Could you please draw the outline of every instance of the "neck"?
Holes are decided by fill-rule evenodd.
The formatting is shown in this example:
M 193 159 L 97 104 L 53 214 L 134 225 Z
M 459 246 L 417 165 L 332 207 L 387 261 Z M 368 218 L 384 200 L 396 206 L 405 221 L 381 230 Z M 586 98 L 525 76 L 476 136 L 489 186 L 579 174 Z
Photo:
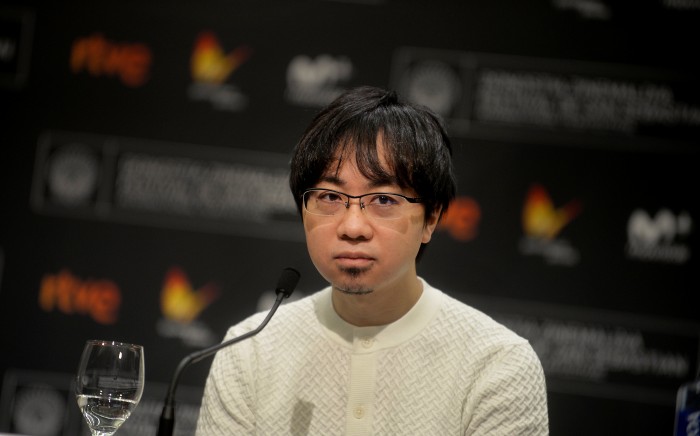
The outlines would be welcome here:
M 392 290 L 388 289 L 380 289 L 368 294 L 360 295 L 346 294 L 333 287 L 332 301 L 335 311 L 341 318 L 350 324 L 359 327 L 387 325 L 401 318 L 416 304 L 423 292 L 422 282 L 415 276 L 408 284 L 404 284 Z

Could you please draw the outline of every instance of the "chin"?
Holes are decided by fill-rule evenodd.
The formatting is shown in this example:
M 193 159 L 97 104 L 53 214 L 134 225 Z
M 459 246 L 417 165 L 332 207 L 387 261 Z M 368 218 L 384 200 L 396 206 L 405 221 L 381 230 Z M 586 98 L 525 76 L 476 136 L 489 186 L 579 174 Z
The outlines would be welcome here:
M 341 268 L 332 275 L 333 277 L 329 281 L 336 290 L 348 295 L 366 295 L 371 293 L 374 291 L 373 287 L 362 277 L 366 275 L 369 268 Z
M 373 289 L 356 287 L 355 288 L 343 287 L 335 287 L 336 290 L 346 295 L 355 295 L 357 296 L 368 295 L 374 292 Z

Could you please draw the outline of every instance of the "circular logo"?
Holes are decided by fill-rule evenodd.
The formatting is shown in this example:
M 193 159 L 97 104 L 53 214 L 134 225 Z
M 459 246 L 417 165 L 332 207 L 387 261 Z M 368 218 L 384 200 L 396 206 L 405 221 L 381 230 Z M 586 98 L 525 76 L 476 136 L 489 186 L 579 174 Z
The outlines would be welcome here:
M 462 88 L 460 80 L 456 73 L 448 64 L 435 60 L 419 62 L 408 70 L 404 79 L 404 86 L 407 98 L 415 103 L 425 106 L 442 116 L 448 116 L 459 100 L 461 95 Z
M 95 191 L 97 186 L 99 164 L 97 158 L 91 150 L 78 144 L 69 144 L 54 151 L 50 159 L 47 177 L 48 188 L 53 198 L 59 202 L 72 205 L 87 203 Z
M 44 436 L 51 436 L 58 435 L 62 432 L 65 407 L 65 403 L 62 397 L 58 391 L 48 386 L 32 386 L 23 389 L 16 394 L 13 415 L 14 431 L 21 434 Z

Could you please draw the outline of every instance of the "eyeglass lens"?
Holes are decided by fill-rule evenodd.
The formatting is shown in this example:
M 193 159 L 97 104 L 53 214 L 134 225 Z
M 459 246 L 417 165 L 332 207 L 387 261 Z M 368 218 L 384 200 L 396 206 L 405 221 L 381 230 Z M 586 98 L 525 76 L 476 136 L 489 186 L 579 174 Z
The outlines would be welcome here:
M 395 219 L 401 217 L 408 203 L 405 198 L 398 195 L 383 193 L 372 193 L 363 195 L 358 198 L 360 206 L 369 215 L 375 218 L 386 219 Z M 350 198 L 345 194 L 333 191 L 307 191 L 304 195 L 304 204 L 307 211 L 313 214 L 331 216 L 343 213 L 345 209 L 350 207 Z

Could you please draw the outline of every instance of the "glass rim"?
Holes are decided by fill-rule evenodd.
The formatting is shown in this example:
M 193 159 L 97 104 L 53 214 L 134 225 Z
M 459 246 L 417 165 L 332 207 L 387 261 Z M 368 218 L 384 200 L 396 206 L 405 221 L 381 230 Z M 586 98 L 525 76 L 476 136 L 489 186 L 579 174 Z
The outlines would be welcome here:
M 308 188 L 302 192 L 301 198 L 305 198 L 308 193 L 315 192 L 324 192 L 324 191 L 336 193 L 347 197 L 350 199 L 360 199 L 360 198 L 372 195 L 376 195 L 397 196 L 402 198 L 411 204 L 420 204 L 425 202 L 425 199 L 421 197 L 413 197 L 403 194 L 399 193 L 382 191 L 370 192 L 364 194 L 358 195 L 351 195 L 334 189 L 328 188 Z
M 360 195 L 351 195 L 343 192 L 328 188 L 309 188 L 304 191 L 301 196 L 303 209 L 308 213 L 315 216 L 326 217 L 336 217 L 341 216 L 348 207 L 350 199 L 358 199 L 373 195 L 399 197 L 405 201 L 404 205 L 419 204 L 424 203 L 424 199 L 420 197 L 412 197 L 402 194 L 391 192 L 378 191 L 365 193 Z M 308 200 L 307 195 L 317 192 L 330 192 L 341 195 L 347 198 L 347 202 L 343 202 L 344 209 L 337 209 L 341 212 L 330 214 L 315 212 L 308 208 Z M 362 211 L 367 214 L 367 218 L 376 219 L 382 221 L 393 221 L 401 218 L 406 215 L 402 211 L 398 215 L 387 217 L 379 215 L 375 213 L 376 209 L 370 204 L 364 204 L 360 201 L 359 205 Z
M 131 343 L 112 340 L 90 339 L 86 341 L 86 345 L 109 345 L 127 348 L 131 347 L 132 348 L 137 348 L 141 349 L 145 348 L 142 345 Z

